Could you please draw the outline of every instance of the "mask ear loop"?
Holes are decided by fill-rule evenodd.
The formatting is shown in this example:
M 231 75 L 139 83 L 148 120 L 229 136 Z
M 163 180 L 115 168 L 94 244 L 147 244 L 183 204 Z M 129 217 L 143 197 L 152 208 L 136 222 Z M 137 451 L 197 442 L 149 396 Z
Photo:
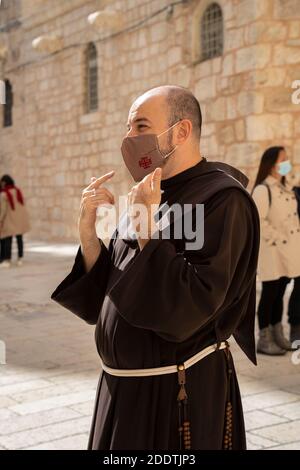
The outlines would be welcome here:
M 166 130 L 156 136 L 159 137 L 165 133 L 167 132 L 174 127 L 180 122 L 182 121 L 180 120 L 178 121 Z
M 178 121 L 166 130 L 161 133 L 158 136 L 157 134 L 157 138 L 161 136 L 162 135 L 167 132 L 174 127 L 180 122 L 182 121 L 180 120 Z M 164 159 L 168 157 L 173 153 L 175 152 L 175 151 L 178 147 L 178 145 L 176 145 L 173 150 L 166 155 L 162 155 L 162 156 Z
M 171 154 L 175 152 L 175 151 L 178 147 L 178 145 L 176 145 L 173 150 L 166 155 L 162 157 L 164 158 L 164 159 L 169 157 Z

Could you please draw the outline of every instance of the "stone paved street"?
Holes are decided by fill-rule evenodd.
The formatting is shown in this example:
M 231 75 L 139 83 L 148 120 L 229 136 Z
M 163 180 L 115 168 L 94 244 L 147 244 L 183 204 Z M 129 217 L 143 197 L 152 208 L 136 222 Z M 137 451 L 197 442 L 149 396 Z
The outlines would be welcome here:
M 93 338 L 94 328 L 87 325 L 49 300 L 50 293 L 69 270 L 76 247 L 71 245 L 49 245 L 31 242 L 27 244 L 26 260 L 24 266 L 0 270 L 1 297 L 0 302 L 0 339 L 6 343 L 7 365 L 0 365 L 0 449 L 86 449 L 96 386 L 100 370 Z M 259 367 L 252 366 L 240 350 L 233 344 L 233 351 L 243 397 L 249 449 L 300 449 L 300 365 L 292 364 L 291 353 L 283 357 L 275 358 L 259 356 Z

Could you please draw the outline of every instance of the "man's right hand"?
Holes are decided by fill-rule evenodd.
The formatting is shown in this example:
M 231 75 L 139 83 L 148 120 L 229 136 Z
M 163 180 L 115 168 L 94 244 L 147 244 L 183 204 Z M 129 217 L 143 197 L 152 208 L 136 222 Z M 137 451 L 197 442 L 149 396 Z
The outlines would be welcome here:
M 93 266 L 100 255 L 101 249 L 97 235 L 95 226 L 97 211 L 97 207 L 108 204 L 114 204 L 115 202 L 113 194 L 106 188 L 101 185 L 114 176 L 114 170 L 97 179 L 93 177 L 91 183 L 83 192 L 80 207 L 79 221 L 78 223 L 81 246 L 81 250 L 83 257 L 86 271 L 88 272 Z
M 102 205 L 111 204 L 113 205 L 115 202 L 113 194 L 106 188 L 102 186 L 105 182 L 114 176 L 114 170 L 97 179 L 93 177 L 90 185 L 83 190 L 82 195 L 80 207 L 79 222 L 79 229 L 80 233 L 86 232 L 90 234 L 96 233 L 95 223 L 96 219 L 97 207 Z

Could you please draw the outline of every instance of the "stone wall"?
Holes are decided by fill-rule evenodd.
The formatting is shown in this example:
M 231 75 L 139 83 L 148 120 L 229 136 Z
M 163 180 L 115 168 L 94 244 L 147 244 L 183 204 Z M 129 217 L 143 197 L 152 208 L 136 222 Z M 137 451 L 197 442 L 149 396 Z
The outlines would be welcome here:
M 199 21 L 204 10 L 210 2 L 205 0 L 191 0 L 154 16 L 132 30 L 108 39 L 109 31 L 99 31 L 88 24 L 87 15 L 105 7 L 120 9 L 125 12 L 123 27 L 132 26 L 169 4 L 171 0 L 101 0 L 22 0 L 21 27 L 6 33 L 5 40 L 9 42 L 9 53 L 0 70 L 3 78 L 10 78 L 14 92 L 13 127 L 0 128 L 0 172 L 11 172 L 24 191 L 30 208 L 33 228 L 30 236 L 48 239 L 73 240 L 77 238 L 76 222 L 81 191 L 91 178 L 115 168 L 116 174 L 110 186 L 115 195 L 127 193 L 132 181 L 123 165 L 119 148 L 125 131 L 128 109 L 136 96 L 151 87 L 167 83 L 183 85 L 193 90 L 201 103 L 204 121 L 201 145 L 202 153 L 210 159 L 219 159 L 235 165 L 244 171 L 253 179 L 263 150 L 270 145 L 285 145 L 297 169 L 300 163 L 300 105 L 291 104 L 292 82 L 300 77 L 300 10 L 298 0 L 218 0 L 224 14 L 224 52 L 222 56 L 205 62 L 199 61 Z M 86 45 L 91 41 L 95 42 L 98 52 L 99 76 L 99 110 L 87 115 L 85 104 L 86 72 L 85 67 Z M 61 39 L 61 48 L 52 54 L 36 52 L 31 45 L 33 38 L 49 33 Z M 5 23 L 0 9 L 1 24 Z

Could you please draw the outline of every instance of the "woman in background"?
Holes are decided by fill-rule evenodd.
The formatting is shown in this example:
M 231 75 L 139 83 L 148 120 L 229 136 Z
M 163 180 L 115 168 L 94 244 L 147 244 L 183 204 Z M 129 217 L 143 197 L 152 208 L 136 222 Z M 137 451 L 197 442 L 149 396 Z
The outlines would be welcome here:
M 292 169 L 284 147 L 271 147 L 265 151 L 261 159 L 260 165 L 252 194 L 260 215 L 261 227 L 261 238 L 258 268 L 258 275 L 262 283 L 262 291 L 258 308 L 259 338 L 257 348 L 258 352 L 271 355 L 280 355 L 291 349 L 291 343 L 285 338 L 282 325 L 283 303 L 283 298 L 287 285 L 292 278 L 298 278 L 300 274 L 300 234 L 299 219 L 297 211 L 297 201 L 292 186 L 288 184 L 285 177 Z M 289 316 L 293 316 L 292 310 L 297 303 L 294 299 L 289 308 Z
M 8 175 L 4 175 L 0 181 L 1 192 L 0 195 L 0 227 L 1 249 L 1 257 L 2 261 L 0 267 L 6 268 L 11 266 L 12 250 L 12 242 L 14 235 L 17 239 L 18 251 L 18 259 L 17 264 L 21 266 L 23 255 L 23 234 L 29 231 L 29 220 L 22 193 L 20 189 L 16 187 L 13 179 Z

